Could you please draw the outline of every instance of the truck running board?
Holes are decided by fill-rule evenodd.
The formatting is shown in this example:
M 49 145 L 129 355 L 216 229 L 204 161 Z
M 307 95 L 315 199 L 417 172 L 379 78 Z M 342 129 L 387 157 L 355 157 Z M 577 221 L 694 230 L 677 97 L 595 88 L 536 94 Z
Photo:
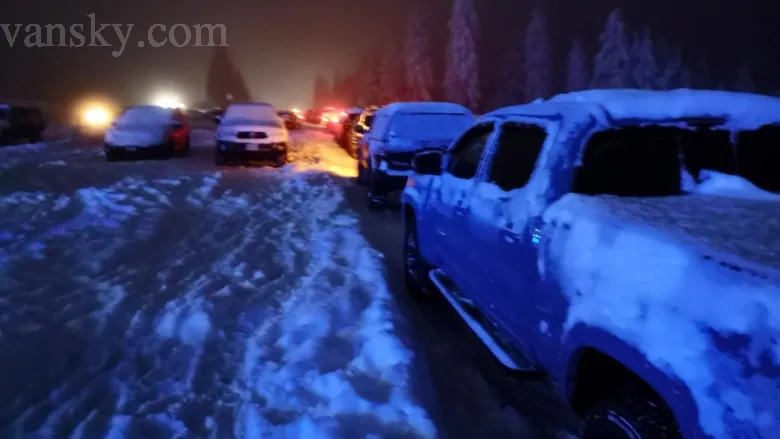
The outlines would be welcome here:
M 447 300 L 496 358 L 506 367 L 512 371 L 524 377 L 539 378 L 544 375 L 540 370 L 530 365 L 519 353 L 511 352 L 512 348 L 506 347 L 506 343 L 502 343 L 495 330 L 491 329 L 487 321 L 470 301 L 462 298 L 453 282 L 439 268 L 430 272 L 430 278 Z

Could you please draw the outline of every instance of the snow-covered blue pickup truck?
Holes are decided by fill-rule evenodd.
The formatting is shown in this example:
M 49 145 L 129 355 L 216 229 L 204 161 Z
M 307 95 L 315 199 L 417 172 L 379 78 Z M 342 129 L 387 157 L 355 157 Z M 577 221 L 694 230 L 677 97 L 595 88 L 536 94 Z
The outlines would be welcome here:
M 780 99 L 736 93 L 683 90 L 660 92 L 595 90 L 558 96 L 543 102 L 501 109 L 483 116 L 444 153 L 421 152 L 413 161 L 414 174 L 403 193 L 407 289 L 420 297 L 439 290 L 500 361 L 509 368 L 546 378 L 583 418 L 582 439 L 751 438 L 780 438 L 780 196 Z

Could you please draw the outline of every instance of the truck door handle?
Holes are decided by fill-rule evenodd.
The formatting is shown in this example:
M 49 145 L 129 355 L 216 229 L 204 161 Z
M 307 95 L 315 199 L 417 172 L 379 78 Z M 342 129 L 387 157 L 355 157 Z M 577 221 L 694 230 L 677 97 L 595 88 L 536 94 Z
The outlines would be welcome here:
M 504 241 L 511 244 L 515 244 L 520 241 L 520 237 L 518 234 L 508 230 L 502 230 L 501 234 Z

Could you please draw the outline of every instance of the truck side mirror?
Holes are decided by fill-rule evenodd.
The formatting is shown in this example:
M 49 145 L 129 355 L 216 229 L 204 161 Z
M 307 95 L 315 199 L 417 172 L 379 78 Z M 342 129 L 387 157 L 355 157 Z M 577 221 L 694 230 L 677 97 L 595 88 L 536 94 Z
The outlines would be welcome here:
M 222 120 L 222 116 L 216 115 L 218 116 L 214 116 L 214 120 L 217 124 L 221 124 Z
M 442 171 L 443 153 L 439 151 L 426 151 L 417 154 L 412 161 L 412 167 L 415 173 L 422 175 L 441 175 Z

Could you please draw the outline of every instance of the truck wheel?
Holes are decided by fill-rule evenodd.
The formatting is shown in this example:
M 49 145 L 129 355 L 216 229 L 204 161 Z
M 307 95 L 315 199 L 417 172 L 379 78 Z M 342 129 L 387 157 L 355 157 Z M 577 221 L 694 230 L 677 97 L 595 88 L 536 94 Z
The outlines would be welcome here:
M 682 439 L 679 429 L 673 416 L 663 404 L 658 404 L 647 398 L 628 399 L 618 403 L 609 402 L 598 406 L 585 415 L 583 426 L 580 439 Z
M 280 168 L 286 165 L 288 162 L 287 154 L 286 153 L 282 155 L 281 155 L 276 158 L 275 165 L 276 168 Z
M 366 171 L 364 167 L 358 161 L 358 166 L 356 182 L 358 185 L 362 186 L 366 185 Z
M 383 185 L 373 177 L 371 171 L 368 171 L 367 180 L 368 180 L 367 185 L 368 186 L 367 195 L 368 207 L 372 210 L 378 210 L 386 207 L 385 198 L 387 192 Z
M 425 261 L 420 252 L 416 224 L 414 218 L 408 220 L 405 228 L 404 251 L 404 262 L 405 282 L 407 293 L 414 298 L 419 300 L 428 296 L 433 289 L 429 276 L 432 267 Z

